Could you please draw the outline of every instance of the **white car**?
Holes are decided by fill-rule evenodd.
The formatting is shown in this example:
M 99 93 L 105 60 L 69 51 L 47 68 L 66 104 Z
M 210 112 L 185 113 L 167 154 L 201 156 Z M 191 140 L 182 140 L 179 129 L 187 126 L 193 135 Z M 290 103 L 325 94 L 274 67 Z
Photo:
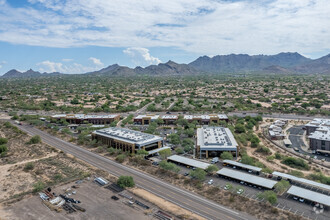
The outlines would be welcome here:
M 228 184 L 224 186 L 225 191 L 226 190 L 229 190 L 230 186 Z
M 305 201 L 303 200 L 305 199 L 301 198 L 300 197 L 299 202 L 303 203 Z
M 238 189 L 237 192 L 237 194 L 242 194 L 244 190 L 242 189 Z
M 212 179 L 208 181 L 208 184 L 211 185 L 213 184 L 213 179 Z

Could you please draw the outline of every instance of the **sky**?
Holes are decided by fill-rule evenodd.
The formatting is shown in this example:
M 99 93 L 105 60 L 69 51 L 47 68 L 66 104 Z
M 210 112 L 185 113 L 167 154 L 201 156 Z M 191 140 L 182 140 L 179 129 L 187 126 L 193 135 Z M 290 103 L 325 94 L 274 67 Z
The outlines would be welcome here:
M 43 72 L 82 73 L 101 69 L 115 63 L 130 67 L 151 65 L 170 60 L 180 63 L 187 63 L 191 62 L 200 56 L 208 56 L 232 54 L 248 54 L 253 55 L 262 54 L 271 55 L 283 52 L 297 52 L 307 57 L 315 59 L 330 53 L 330 0 L 148 0 L 0 0 L 0 75 L 11 69 L 25 71 L 31 68 Z

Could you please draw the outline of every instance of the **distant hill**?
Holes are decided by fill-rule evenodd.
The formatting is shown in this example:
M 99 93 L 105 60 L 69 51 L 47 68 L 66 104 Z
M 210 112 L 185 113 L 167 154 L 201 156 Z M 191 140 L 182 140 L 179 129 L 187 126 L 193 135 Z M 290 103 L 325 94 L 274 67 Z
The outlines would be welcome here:
M 219 55 L 213 57 L 203 56 L 188 64 L 180 64 L 170 61 L 156 65 L 151 65 L 144 68 L 142 67 L 131 68 L 114 64 L 94 72 L 84 73 L 88 75 L 130 76 L 139 75 L 154 75 L 158 76 L 175 75 L 195 75 L 209 73 L 215 74 L 228 73 L 263 73 L 288 74 L 292 73 L 299 74 L 311 74 L 315 73 L 324 74 L 330 74 L 330 54 L 315 60 L 307 58 L 295 52 L 296 53 L 280 53 L 276 55 L 255 55 L 251 56 L 246 54 L 241 54 Z M 52 76 L 62 74 L 57 72 L 51 73 L 40 73 L 31 69 L 25 72 L 20 72 L 14 69 L 4 74 L 1 78 L 11 78 L 18 77 L 22 78 L 27 77 Z
M 172 61 L 168 61 L 167 63 L 161 63 L 157 65 L 151 65 L 145 68 L 141 67 L 131 68 L 123 66 L 120 66 L 117 64 L 112 65 L 102 69 L 98 71 L 95 71 L 87 74 L 109 75 L 124 75 L 122 76 L 129 75 L 195 75 L 201 72 L 199 71 L 198 71 L 192 67 L 186 64 L 178 64 Z
M 327 55 L 315 60 L 313 60 L 309 62 L 298 65 L 295 67 L 294 68 L 295 71 L 301 73 L 315 73 L 326 74 L 330 74 L 330 54 Z
M 283 68 L 284 72 L 293 71 L 291 68 L 311 61 L 312 60 L 303 56 L 298 53 L 280 53 L 276 55 L 255 55 L 251 56 L 246 54 L 242 54 L 218 55 L 211 58 L 207 56 L 203 56 L 188 64 L 191 66 L 198 70 L 215 73 L 222 73 L 255 72 L 263 72 L 269 69 L 274 70 L 274 67 L 277 66 L 276 72 L 280 72 L 280 68 Z
M 41 73 L 37 71 L 35 71 L 31 69 L 25 72 L 21 72 L 14 69 L 12 69 L 3 75 L 2 78 L 23 78 L 34 77 L 47 76 L 60 75 L 62 74 L 58 72 L 48 73 Z

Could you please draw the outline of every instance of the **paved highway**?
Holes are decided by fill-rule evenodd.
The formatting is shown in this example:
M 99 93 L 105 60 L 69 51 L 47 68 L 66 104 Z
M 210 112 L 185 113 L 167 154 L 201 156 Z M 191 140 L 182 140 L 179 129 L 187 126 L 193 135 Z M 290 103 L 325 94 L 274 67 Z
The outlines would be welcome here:
M 122 165 L 104 157 L 89 151 L 78 146 L 62 140 L 38 129 L 27 125 L 22 125 L 18 127 L 30 135 L 39 135 L 44 143 L 46 143 L 78 158 L 94 166 L 104 170 L 115 176 L 126 175 L 133 176 L 137 186 L 146 190 L 154 194 L 195 213 L 207 219 L 236 220 L 256 219 L 248 214 L 229 209 L 220 205 L 201 196 L 165 182 L 152 176 L 132 168 Z

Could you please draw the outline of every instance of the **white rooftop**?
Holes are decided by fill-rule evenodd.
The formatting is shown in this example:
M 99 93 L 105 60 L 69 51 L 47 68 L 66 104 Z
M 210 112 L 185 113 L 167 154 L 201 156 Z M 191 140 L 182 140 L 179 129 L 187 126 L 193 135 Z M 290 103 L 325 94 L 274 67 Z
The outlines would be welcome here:
M 330 127 L 330 119 L 316 118 L 314 118 L 314 119 L 305 125 L 305 126 L 312 127 L 316 127 L 325 126 Z
M 210 164 L 196 160 L 188 158 L 181 156 L 175 155 L 173 155 L 169 157 L 166 159 L 173 161 L 190 166 L 191 167 L 201 168 L 201 169 L 205 170 Z
M 330 191 L 330 186 L 325 184 L 320 183 L 310 180 L 304 178 L 300 178 L 295 176 L 284 173 L 279 172 L 275 171 L 272 174 L 276 176 L 280 176 L 280 177 L 288 179 L 301 183 L 322 189 L 329 191 Z
M 160 117 L 163 119 L 178 119 L 178 116 L 176 115 L 164 115 Z
M 259 186 L 266 187 L 264 188 L 272 189 L 277 182 L 277 181 L 272 180 L 265 178 L 260 177 L 255 175 L 252 175 L 247 173 L 241 172 L 231 169 L 225 168 L 223 168 L 216 173 L 218 174 L 236 179 L 242 181 L 253 184 Z
M 142 119 L 148 117 L 149 117 L 153 120 L 155 120 L 159 118 L 159 115 L 139 115 L 134 118 L 136 119 Z
M 330 196 L 329 196 L 319 193 L 299 187 L 295 186 L 291 186 L 287 192 L 289 194 L 312 201 L 328 206 L 330 206 Z
M 258 167 L 245 164 L 241 163 L 231 160 L 223 160 L 223 163 L 225 163 L 233 165 L 240 167 L 241 167 L 251 170 L 259 172 L 263 169 L 259 167 Z
M 321 126 L 319 127 L 312 133 L 308 136 L 308 138 L 313 139 L 321 140 L 330 141 L 330 127 L 325 126 Z
M 214 115 L 210 114 L 211 115 L 184 115 L 184 119 L 189 120 L 195 119 L 210 120 L 212 118 L 227 119 L 228 119 L 227 115 L 223 114 Z
M 114 118 L 118 116 L 117 114 L 105 115 L 93 115 L 77 114 L 56 114 L 58 115 L 53 115 L 52 118 L 63 118 L 80 119 L 99 119 L 110 118 Z
M 212 149 L 216 150 L 217 148 L 220 149 L 230 148 L 232 150 L 236 150 L 236 149 L 238 145 L 233 135 L 229 129 L 228 128 L 220 127 L 205 127 L 201 128 L 197 128 L 197 145 L 199 145 L 201 149 L 202 150 L 206 148 L 208 149 Z
M 119 140 L 129 143 L 134 144 L 137 146 L 142 146 L 153 143 L 164 140 L 161 137 L 132 130 L 123 128 L 111 127 L 99 130 L 93 132 L 93 134 L 95 134 Z

